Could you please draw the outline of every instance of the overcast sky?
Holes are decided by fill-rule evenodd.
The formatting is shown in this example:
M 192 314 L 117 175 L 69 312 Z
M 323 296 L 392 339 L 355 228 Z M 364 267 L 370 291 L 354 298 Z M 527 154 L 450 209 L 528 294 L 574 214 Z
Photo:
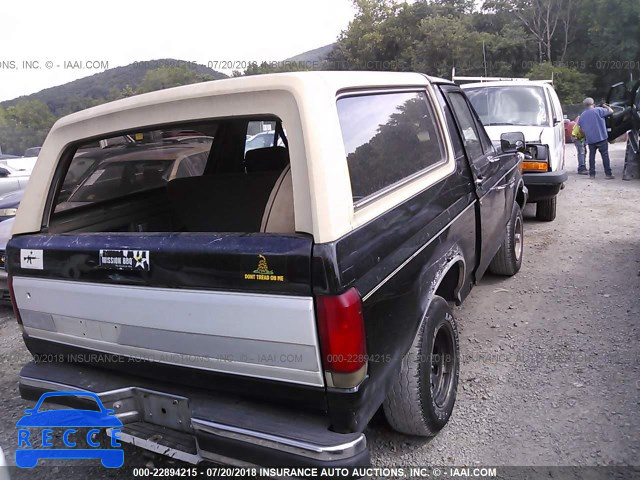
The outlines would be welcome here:
M 179 1 L 157 0 L 112 0 L 105 2 L 70 0 L 3 0 L 0 4 L 0 101 L 32 93 L 102 71 L 99 67 L 107 62 L 109 68 L 126 65 L 136 61 L 166 58 L 194 61 L 206 65 L 210 62 L 231 61 L 277 61 L 334 42 L 341 30 L 345 29 L 355 13 L 351 0 L 325 0 L 314 2 L 303 0 L 185 0 Z M 65 68 L 65 61 L 75 66 L 82 61 L 82 68 Z M 97 69 L 86 68 L 87 61 L 94 61 Z M 37 62 L 32 69 L 25 68 L 24 62 Z

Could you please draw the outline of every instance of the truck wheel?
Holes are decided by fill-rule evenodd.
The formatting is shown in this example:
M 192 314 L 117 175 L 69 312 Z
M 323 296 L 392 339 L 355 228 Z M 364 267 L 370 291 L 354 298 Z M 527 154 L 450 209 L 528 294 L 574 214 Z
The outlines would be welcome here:
M 511 218 L 507 226 L 502 245 L 492 260 L 489 266 L 489 271 L 494 274 L 498 275 L 513 276 L 520 270 L 522 262 L 523 244 L 524 237 L 523 232 L 523 218 L 521 209 L 518 204 L 514 204 Z
M 432 436 L 442 429 L 449 420 L 455 403 L 459 372 L 459 350 L 458 335 L 455 321 L 448 303 L 441 296 L 434 296 L 412 346 L 403 359 L 396 379 L 383 405 L 384 413 L 392 429 L 402 433 L 421 436 Z
M 556 217 L 557 196 L 553 198 L 538 202 L 536 206 L 536 219 L 540 221 L 553 221 Z

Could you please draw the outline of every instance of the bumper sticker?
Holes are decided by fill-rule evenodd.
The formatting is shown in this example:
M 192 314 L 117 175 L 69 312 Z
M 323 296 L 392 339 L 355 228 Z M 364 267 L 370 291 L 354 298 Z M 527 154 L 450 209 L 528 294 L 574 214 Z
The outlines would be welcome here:
M 150 258 L 149 251 L 127 250 L 100 250 L 99 259 L 99 264 L 101 267 L 112 268 L 122 270 L 137 270 L 150 271 Z
M 32 269 L 43 270 L 43 250 L 20 249 L 20 265 L 22 269 Z
M 251 273 L 244 273 L 244 279 L 247 280 L 276 281 L 283 282 L 285 277 L 281 275 L 275 275 L 273 271 L 269 269 L 266 258 L 262 255 L 258 255 L 258 264 L 256 269 Z

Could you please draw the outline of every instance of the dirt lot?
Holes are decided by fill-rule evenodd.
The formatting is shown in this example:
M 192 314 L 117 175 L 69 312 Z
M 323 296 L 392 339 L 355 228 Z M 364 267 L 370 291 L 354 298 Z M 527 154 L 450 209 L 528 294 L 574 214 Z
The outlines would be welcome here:
M 622 182 L 623 144 L 611 147 L 615 181 L 605 181 L 602 174 L 594 181 L 574 173 L 576 162 L 573 146 L 567 146 L 567 169 L 570 173 L 567 187 L 560 197 L 556 222 L 538 223 L 530 206 L 525 213 L 525 259 L 521 272 L 512 279 L 489 277 L 476 286 L 463 307 L 457 309 L 463 359 L 457 403 L 450 424 L 433 440 L 409 438 L 393 433 L 381 417 L 376 417 L 366 432 L 375 465 L 640 465 L 640 204 L 640 182 Z M 0 443 L 11 463 L 16 442 L 15 424 L 28 404 L 20 399 L 17 389 L 18 368 L 29 359 L 9 309 L 0 311 L 0 397 L 2 401 Z M 117 472 L 74 467 L 64 470 L 65 478 L 118 478 Z M 57 469 L 36 469 L 30 472 L 15 472 L 15 478 L 59 478 L 62 472 Z M 140 466 L 149 461 L 141 452 L 125 449 L 125 463 Z

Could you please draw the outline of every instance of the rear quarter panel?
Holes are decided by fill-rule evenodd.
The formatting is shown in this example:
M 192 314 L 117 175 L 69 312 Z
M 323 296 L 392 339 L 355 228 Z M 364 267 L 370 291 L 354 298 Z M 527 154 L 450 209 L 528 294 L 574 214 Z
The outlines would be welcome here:
M 327 398 L 333 427 L 339 430 L 350 431 L 361 431 L 383 401 L 403 358 L 414 338 L 431 299 L 452 260 L 463 259 L 466 267 L 462 273 L 461 289 L 468 291 L 476 259 L 476 228 L 475 196 L 469 168 L 462 156 L 456 163 L 456 171 L 433 186 L 406 201 L 336 242 L 315 245 L 313 263 L 314 293 L 320 295 L 338 293 L 354 285 L 362 297 L 368 356 L 368 377 L 358 390 L 350 392 L 328 388 Z

